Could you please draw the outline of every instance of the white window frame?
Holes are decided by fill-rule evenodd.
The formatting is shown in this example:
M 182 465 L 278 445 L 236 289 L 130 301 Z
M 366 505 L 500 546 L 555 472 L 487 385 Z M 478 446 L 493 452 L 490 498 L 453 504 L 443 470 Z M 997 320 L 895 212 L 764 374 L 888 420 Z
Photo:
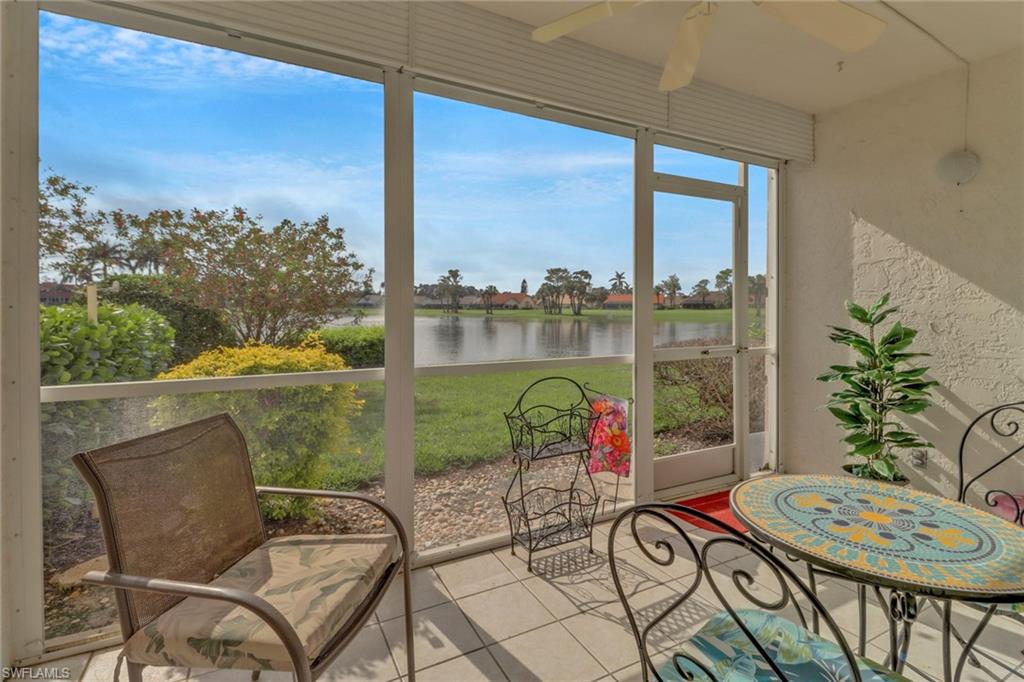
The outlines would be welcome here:
M 659 352 L 653 349 L 653 307 L 633 305 L 634 354 L 415 367 L 413 350 L 413 242 L 412 95 L 415 90 L 635 139 L 633 269 L 635 301 L 651 300 L 653 293 L 653 189 L 659 186 L 684 187 L 714 193 L 733 186 L 653 173 L 654 143 L 772 168 L 778 190 L 769 223 L 769 262 L 768 347 L 750 350 L 772 357 L 769 389 L 776 390 L 777 293 L 780 287 L 776 241 L 783 211 L 785 169 L 774 159 L 534 101 L 517 96 L 415 74 L 411 70 L 370 63 L 319 50 L 153 14 L 127 6 L 80 2 L 47 2 L 43 10 L 226 49 L 384 84 L 385 134 L 385 268 L 390 289 L 385 301 L 386 368 L 276 375 L 40 387 L 38 371 L 38 21 L 39 3 L 31 0 L 0 4 L 0 61 L 4 78 L 0 93 L 0 132 L 4 154 L 0 166 L 0 289 L 3 293 L 0 327 L 2 432 L 0 439 L 0 662 L 28 664 L 110 645 L 114 639 L 88 634 L 44 642 L 40 432 L 39 405 L 49 402 L 372 381 L 385 381 L 385 495 L 413 534 L 415 377 L 448 376 L 542 368 L 553 369 L 633 363 L 634 498 L 641 502 L 656 498 L 653 470 L 653 363 Z M 505 533 L 422 553 L 415 559 L 418 566 L 508 543 Z M 774 392 L 767 400 L 773 409 L 778 397 Z M 778 426 L 769 432 L 777 444 Z

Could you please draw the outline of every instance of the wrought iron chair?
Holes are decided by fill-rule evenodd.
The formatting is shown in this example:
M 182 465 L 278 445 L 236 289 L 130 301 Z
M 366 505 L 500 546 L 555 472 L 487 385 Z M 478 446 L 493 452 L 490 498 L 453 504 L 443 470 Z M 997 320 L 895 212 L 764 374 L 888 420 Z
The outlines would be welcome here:
M 609 553 L 612 577 L 640 655 L 643 681 L 653 676 L 659 682 L 686 680 L 734 680 L 801 682 L 848 680 L 852 682 L 904 682 L 908 679 L 852 652 L 839 627 L 815 595 L 785 562 L 759 543 L 699 510 L 677 504 L 651 503 L 629 509 L 616 519 L 609 534 Z M 663 608 L 634 610 L 620 580 L 617 535 L 624 526 L 628 526 L 639 552 L 650 561 L 665 568 L 677 561 L 693 560 L 697 570 L 679 581 L 685 588 Z M 651 643 L 664 633 L 658 632 L 705 584 L 709 589 L 699 595 L 712 603 L 716 601 L 725 609 L 705 621 L 699 630 L 658 667 L 653 660 Z M 736 547 L 747 551 L 767 572 L 774 594 L 767 598 L 754 593 L 752 568 L 715 563 L 715 558 L 732 558 Z M 691 526 L 679 514 L 710 524 L 720 532 L 707 539 L 688 530 Z M 816 613 L 831 639 L 813 633 L 809 628 L 808 615 Z M 754 608 L 738 608 L 725 594 L 727 589 Z M 779 614 L 783 611 L 795 617 L 796 621 Z
M 970 505 L 972 497 L 988 506 L 993 513 L 1024 527 L 1024 457 L 1019 457 L 1024 451 L 1024 433 L 1020 421 L 1024 414 L 1024 400 L 996 406 L 982 412 L 968 426 L 961 439 L 958 456 L 958 484 L 957 501 Z M 997 605 L 994 614 L 1009 617 L 1024 624 L 1024 603 Z M 997 469 L 1005 471 L 1004 465 L 1011 465 L 1016 461 L 1021 467 L 1015 477 L 990 478 Z M 993 454 L 976 467 L 970 467 L 968 460 L 971 452 L 992 452 Z M 968 606 L 982 612 L 988 611 L 991 607 L 967 602 Z M 970 664 L 980 668 L 980 662 L 973 653 L 969 658 Z M 963 646 L 964 638 L 954 627 L 952 633 Z M 1005 663 L 987 656 L 995 664 L 1007 670 Z M 1017 489 L 1013 488 L 1014 482 L 1021 486 Z M 1019 672 L 1011 671 L 1018 677 L 1022 677 Z
M 1011 491 L 1005 489 L 1006 481 L 999 483 L 999 487 L 988 487 L 986 476 L 1003 465 L 1011 462 L 1024 451 L 1024 433 L 1021 429 L 1019 418 L 1024 417 L 1024 400 L 997 406 L 983 412 L 971 422 L 961 439 L 958 462 L 958 502 L 969 503 L 968 497 L 974 488 L 984 489 L 982 499 L 996 514 L 1024 527 L 1024 457 L 1018 462 L 1022 467 L 1016 478 L 1021 485 L 1021 490 Z M 1005 452 L 996 452 L 996 457 L 979 471 L 966 473 L 968 446 L 972 435 L 981 436 L 979 432 L 986 421 L 989 425 L 990 447 L 1002 438 L 1009 442 Z
M 409 677 L 414 676 L 410 580 L 410 549 L 400 520 L 381 502 L 360 494 L 255 486 L 245 439 L 229 415 L 223 414 L 155 434 L 75 455 L 74 463 L 96 496 L 110 570 L 88 572 L 82 582 L 114 588 L 130 681 L 141 682 L 144 666 L 251 669 L 255 680 L 261 670 L 291 671 L 299 682 L 315 680 L 360 631 L 394 578 L 402 573 L 405 596 L 405 626 Z M 394 533 L 366 535 L 303 535 L 268 539 L 259 510 L 258 497 L 273 495 L 353 499 L 379 509 L 393 525 Z

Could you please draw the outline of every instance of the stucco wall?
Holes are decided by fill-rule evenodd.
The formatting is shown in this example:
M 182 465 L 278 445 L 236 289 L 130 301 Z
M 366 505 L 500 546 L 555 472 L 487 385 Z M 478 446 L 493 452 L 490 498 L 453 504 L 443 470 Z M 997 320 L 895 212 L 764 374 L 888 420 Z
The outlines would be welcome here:
M 930 353 L 931 376 L 943 383 L 936 406 L 909 423 L 936 445 L 925 468 L 903 467 L 917 485 L 948 493 L 956 487 L 956 453 L 964 427 L 980 410 L 1008 400 L 1024 400 L 1024 198 L 1024 52 L 1017 50 L 973 65 L 968 142 L 983 162 L 976 178 L 961 188 L 941 182 L 935 172 L 936 161 L 962 143 L 964 71 L 958 70 L 817 117 L 815 163 L 789 163 L 788 215 L 781 245 L 785 282 L 780 313 L 782 322 L 780 428 L 782 458 L 787 472 L 835 472 L 844 461 L 839 429 L 821 407 L 830 388 L 813 380 L 827 365 L 848 359 L 843 349 L 826 340 L 826 324 L 845 323 L 844 300 L 869 302 L 886 290 L 902 308 L 902 320 L 919 330 L 919 348 Z M 1017 479 L 1016 489 L 1024 494 L 1024 462 L 1009 473 Z M 983 440 L 977 447 L 980 457 L 991 457 L 994 451 Z

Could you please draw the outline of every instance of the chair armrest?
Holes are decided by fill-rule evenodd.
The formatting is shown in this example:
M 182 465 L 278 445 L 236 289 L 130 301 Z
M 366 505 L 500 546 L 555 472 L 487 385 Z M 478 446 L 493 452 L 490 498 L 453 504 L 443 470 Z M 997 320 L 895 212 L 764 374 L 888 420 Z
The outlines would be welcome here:
M 276 608 L 260 596 L 239 589 L 206 584 L 99 571 L 90 571 L 84 575 L 81 582 L 127 590 L 145 591 L 233 603 L 252 612 L 267 624 L 281 640 L 289 654 L 298 682 L 311 682 L 312 676 L 310 665 L 303 646 L 293 627 Z
M 410 555 L 407 536 L 404 526 L 392 509 L 384 503 L 374 497 L 359 493 L 325 490 L 284 488 L 267 486 L 256 486 L 256 495 L 275 495 L 305 497 L 315 497 L 335 499 L 348 499 L 358 501 L 376 508 L 382 512 L 396 529 L 402 549 L 404 561 L 408 562 Z

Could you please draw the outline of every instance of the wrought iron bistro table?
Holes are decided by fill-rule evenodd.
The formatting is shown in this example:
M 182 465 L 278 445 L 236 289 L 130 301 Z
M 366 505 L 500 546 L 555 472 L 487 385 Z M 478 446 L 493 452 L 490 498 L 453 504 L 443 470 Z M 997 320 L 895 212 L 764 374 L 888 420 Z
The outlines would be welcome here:
M 932 597 L 942 601 L 942 648 L 944 679 L 948 682 L 958 681 L 970 651 L 998 604 L 1024 602 L 1024 529 L 983 510 L 910 488 L 845 476 L 805 475 L 782 475 L 744 481 L 731 490 L 731 510 L 756 538 L 783 551 L 789 556 L 808 562 L 812 583 L 814 573 L 838 576 L 858 583 L 861 625 L 861 649 L 864 641 L 865 585 L 873 588 L 890 626 L 890 668 L 898 671 L 903 667 L 917 610 L 916 596 Z M 980 623 L 966 640 L 954 669 L 950 647 L 952 601 L 971 601 L 987 606 Z M 882 589 L 890 590 L 888 603 L 883 596 Z

